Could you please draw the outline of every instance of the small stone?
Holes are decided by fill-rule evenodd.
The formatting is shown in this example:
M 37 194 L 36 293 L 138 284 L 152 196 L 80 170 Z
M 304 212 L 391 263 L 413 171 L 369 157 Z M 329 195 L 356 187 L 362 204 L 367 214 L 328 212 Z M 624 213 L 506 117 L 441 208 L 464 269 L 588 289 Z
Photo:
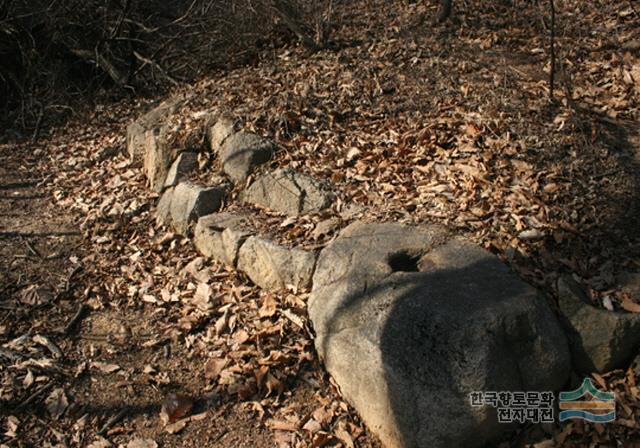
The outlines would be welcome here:
M 525 241 L 532 241 L 539 240 L 544 238 L 544 233 L 536 229 L 530 229 L 521 232 L 518 234 L 518 238 Z
M 253 236 L 248 238 L 240 248 L 238 256 L 237 269 L 245 273 L 256 285 L 268 290 L 278 290 L 290 287 L 297 289 L 308 288 L 311 284 L 316 258 L 315 253 L 296 248 L 290 249 L 280 246 L 270 241 Z
M 175 186 L 198 167 L 198 155 L 194 152 L 184 152 L 178 155 L 178 156 L 171 166 L 168 172 L 164 185 L 165 189 L 166 188 Z
M 229 266 L 235 267 L 237 262 L 238 252 L 240 247 L 248 237 L 252 235 L 247 217 L 230 213 L 214 213 L 199 218 L 194 231 L 194 244 L 199 251 L 204 255 Z
M 321 183 L 309 176 L 301 174 L 289 169 L 280 169 L 261 176 L 245 191 L 241 195 L 241 199 L 245 202 L 265 207 L 277 212 L 292 216 L 311 213 L 320 211 L 330 206 L 333 196 Z
M 184 182 L 177 185 L 176 187 L 167 189 L 161 198 L 157 206 L 156 213 L 156 219 L 159 224 L 172 224 L 176 232 L 185 235 L 188 231 L 190 224 L 197 221 L 199 217 L 215 212 L 221 207 L 223 199 L 226 195 L 226 190 L 225 186 L 208 187 L 202 187 L 189 183 Z
M 224 139 L 220 149 L 220 158 L 222 169 L 234 183 L 240 183 L 244 182 L 254 169 L 258 166 L 269 161 L 272 156 L 274 148 L 273 143 L 255 134 L 245 131 L 241 131 L 230 135 Z
M 631 313 L 615 312 L 597 308 L 591 305 L 585 292 L 577 282 L 569 276 L 562 276 L 558 281 L 558 302 L 559 308 L 565 319 L 574 366 L 579 373 L 602 372 L 607 372 L 617 368 L 626 367 L 640 344 L 640 315 Z
M 227 116 L 222 116 L 216 121 L 215 125 L 211 126 L 208 131 L 208 136 L 210 148 L 213 153 L 219 153 L 226 139 L 230 136 L 235 133 L 234 128 L 234 120 Z

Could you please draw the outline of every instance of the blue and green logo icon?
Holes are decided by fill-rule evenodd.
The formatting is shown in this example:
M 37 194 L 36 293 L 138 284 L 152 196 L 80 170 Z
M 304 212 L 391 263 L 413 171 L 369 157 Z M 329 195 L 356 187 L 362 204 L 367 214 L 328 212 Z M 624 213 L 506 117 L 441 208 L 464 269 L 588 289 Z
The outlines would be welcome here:
M 615 405 L 615 394 L 611 392 L 604 392 L 597 389 L 590 378 L 585 378 L 582 384 L 578 389 L 568 392 L 561 392 L 559 395 L 559 406 L 560 410 L 559 417 L 560 422 L 570 419 L 582 419 L 590 422 L 599 423 L 604 423 L 614 421 L 616 416 Z M 581 400 L 583 397 L 591 396 L 589 400 Z

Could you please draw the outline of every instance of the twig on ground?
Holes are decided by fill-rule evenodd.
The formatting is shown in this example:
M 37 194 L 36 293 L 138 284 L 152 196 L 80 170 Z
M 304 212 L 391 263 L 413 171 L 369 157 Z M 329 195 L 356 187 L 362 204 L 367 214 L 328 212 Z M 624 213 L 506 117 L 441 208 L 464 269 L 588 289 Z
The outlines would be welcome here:
M 64 334 L 68 335 L 75 329 L 79 322 L 83 319 L 90 309 L 90 308 L 86 303 L 82 303 L 79 308 L 74 315 L 67 324 L 64 329 Z
M 97 433 L 97 434 L 102 436 L 103 435 L 112 427 L 117 423 L 126 415 L 128 411 L 128 407 L 124 407 L 126 408 L 121 409 L 118 413 L 110 418 L 100 429 Z
M 41 395 L 49 390 L 53 387 L 53 382 L 49 382 L 39 388 L 28 397 L 20 404 L 17 407 L 17 409 L 23 409 L 31 404 Z
M 57 300 L 60 298 L 65 294 L 69 293 L 71 289 L 71 282 L 74 276 L 84 268 L 80 265 L 78 265 L 71 271 L 65 280 L 64 287 L 62 290 L 57 293 L 55 299 L 53 300 Z
M 23 238 L 23 240 L 25 244 L 31 253 L 35 256 L 41 259 L 43 258 L 41 254 L 39 252 L 31 243 L 28 239 Z

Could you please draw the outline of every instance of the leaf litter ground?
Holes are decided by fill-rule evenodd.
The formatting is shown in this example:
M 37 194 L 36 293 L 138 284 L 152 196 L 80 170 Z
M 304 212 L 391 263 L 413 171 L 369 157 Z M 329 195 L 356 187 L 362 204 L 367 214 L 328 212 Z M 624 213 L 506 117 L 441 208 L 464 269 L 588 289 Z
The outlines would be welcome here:
M 340 19 L 333 49 L 310 55 L 295 46 L 271 49 L 253 66 L 209 77 L 176 93 L 190 97 L 172 124 L 177 145 L 201 134 L 203 112 L 212 109 L 230 112 L 247 128 L 274 139 L 281 149 L 269 168 L 286 165 L 332 184 L 339 195 L 331 211 L 290 219 L 252 208 L 255 226 L 284 244 L 320 248 L 343 226 L 356 219 L 445 224 L 497 254 L 526 280 L 545 292 L 553 304 L 557 275 L 570 272 L 586 287 L 595 306 L 637 312 L 637 297 L 625 292 L 620 279 L 640 271 L 639 173 L 640 17 L 632 2 L 565 2 L 560 13 L 558 103 L 548 103 L 548 36 L 539 7 L 521 1 L 518 8 L 473 3 L 462 7 L 453 24 L 435 27 L 428 23 L 433 4 L 365 1 L 337 10 Z M 35 145 L 15 144 L 2 146 L 1 237 L 3 241 L 0 275 L 3 442 L 11 446 L 118 446 L 378 446 L 321 370 L 313 349 L 306 311 L 307 291 L 267 293 L 251 286 L 243 276 L 199 257 L 189 241 L 155 225 L 153 215 L 154 196 L 146 189 L 141 171 L 124 156 L 125 126 L 146 107 L 129 101 L 96 107 L 94 113 L 50 134 Z M 618 393 L 618 421 L 608 425 L 569 423 L 542 435 L 530 428 L 504 441 L 505 446 L 518 446 L 542 437 L 550 447 L 629 443 L 640 437 L 638 374 L 631 369 L 593 376 L 602 387 Z M 201 182 L 217 176 L 214 158 L 202 156 Z M 323 234 L 313 231 L 330 219 L 332 223 Z

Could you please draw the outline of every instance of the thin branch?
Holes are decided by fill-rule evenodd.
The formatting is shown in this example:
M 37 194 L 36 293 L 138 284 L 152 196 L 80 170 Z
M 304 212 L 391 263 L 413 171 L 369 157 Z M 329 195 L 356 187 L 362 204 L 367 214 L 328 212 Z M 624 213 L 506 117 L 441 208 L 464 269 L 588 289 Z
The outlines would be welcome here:
M 154 67 L 170 82 L 174 85 L 179 85 L 179 82 L 169 75 L 159 64 L 154 61 L 143 56 L 136 51 L 132 51 L 135 57 L 146 65 L 150 65 Z

